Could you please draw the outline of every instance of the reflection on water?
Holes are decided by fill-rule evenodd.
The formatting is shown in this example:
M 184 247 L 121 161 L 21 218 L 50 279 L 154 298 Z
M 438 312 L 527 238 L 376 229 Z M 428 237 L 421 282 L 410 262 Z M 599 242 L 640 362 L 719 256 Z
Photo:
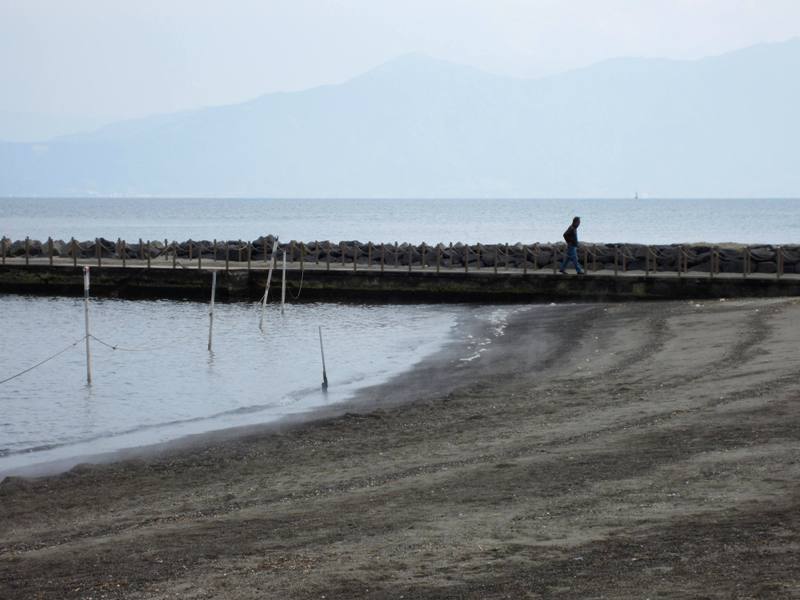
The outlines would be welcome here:
M 214 353 L 208 353 L 208 305 L 197 302 L 93 300 L 91 306 L 92 334 L 104 342 L 126 349 L 113 350 L 92 340 L 93 384 L 86 386 L 85 347 L 82 342 L 51 362 L 0 386 L 0 471 L 43 461 L 146 444 L 225 427 L 266 422 L 289 413 L 304 411 L 349 397 L 358 388 L 388 379 L 440 348 L 454 335 L 457 320 L 478 308 L 450 306 L 364 306 L 325 304 L 288 305 L 283 317 L 276 305 L 269 305 L 265 333 L 258 331 L 259 308 L 251 304 L 216 304 L 214 322 Z M 83 307 L 81 299 L 0 296 L 0 380 L 14 375 L 84 336 Z M 318 328 L 323 327 L 329 391 L 323 394 Z

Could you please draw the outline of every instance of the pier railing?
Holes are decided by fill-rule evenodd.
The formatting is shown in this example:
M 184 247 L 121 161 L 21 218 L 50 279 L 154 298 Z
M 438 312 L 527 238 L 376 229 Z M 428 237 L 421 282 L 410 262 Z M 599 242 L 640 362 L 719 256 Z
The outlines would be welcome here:
M 138 268 L 202 269 L 209 267 L 228 270 L 266 269 L 274 258 L 282 261 L 284 253 L 291 267 L 300 269 L 398 271 L 450 271 L 529 274 L 558 272 L 566 251 L 564 243 L 502 244 L 426 244 L 316 241 L 310 242 L 279 242 L 271 234 L 253 241 L 231 240 L 190 240 L 181 242 L 164 240 L 112 241 L 100 238 L 88 241 L 47 239 L 43 241 L 29 239 L 12 241 L 4 237 L 0 241 L 0 259 L 3 264 L 43 264 L 53 266 L 116 266 Z M 578 255 L 586 273 L 622 276 L 629 274 L 688 276 L 770 276 L 778 278 L 800 274 L 800 245 L 710 245 L 706 244 L 662 245 L 581 243 Z

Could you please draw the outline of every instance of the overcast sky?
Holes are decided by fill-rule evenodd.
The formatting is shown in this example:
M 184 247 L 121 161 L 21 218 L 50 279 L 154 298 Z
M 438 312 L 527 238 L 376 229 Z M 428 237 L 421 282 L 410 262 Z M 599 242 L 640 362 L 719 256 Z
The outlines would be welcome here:
M 0 110 L 121 118 L 246 100 L 268 92 L 296 90 L 345 80 L 403 53 L 417 52 L 502 73 L 531 78 L 619 56 L 698 58 L 759 43 L 781 41 L 800 35 L 800 0 L 196 0 L 0 0 Z

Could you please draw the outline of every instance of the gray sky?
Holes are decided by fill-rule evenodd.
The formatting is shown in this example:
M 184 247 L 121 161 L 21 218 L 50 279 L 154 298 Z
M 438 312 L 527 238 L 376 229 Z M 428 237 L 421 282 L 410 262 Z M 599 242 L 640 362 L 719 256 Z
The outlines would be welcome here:
M 0 110 L 120 118 L 242 101 L 268 92 L 293 90 L 342 81 L 406 52 L 419 52 L 501 73 L 531 78 L 619 56 L 697 58 L 763 42 L 781 41 L 800 35 L 800 0 L 219 0 L 0 0 Z

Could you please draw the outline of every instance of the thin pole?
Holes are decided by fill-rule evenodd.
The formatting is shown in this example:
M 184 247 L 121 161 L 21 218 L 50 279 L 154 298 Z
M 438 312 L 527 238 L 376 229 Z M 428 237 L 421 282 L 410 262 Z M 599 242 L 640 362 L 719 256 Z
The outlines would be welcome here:
M 92 381 L 91 364 L 90 337 L 89 303 L 90 274 L 90 270 L 89 266 L 84 266 L 84 303 L 85 325 L 86 364 L 87 374 L 87 385 L 91 385 Z
M 328 386 L 328 381 L 326 371 L 323 343 L 321 328 L 321 326 L 318 327 L 319 332 L 320 348 L 322 361 L 323 371 L 323 381 L 321 386 L 323 390 L 327 390 Z
M 527 261 L 528 249 L 527 245 L 523 244 L 523 275 L 527 275 Z
M 278 242 L 278 238 L 275 238 L 273 245 L 271 256 L 271 261 L 268 268 L 268 275 L 264 295 L 262 299 L 262 309 L 259 323 L 259 327 L 263 332 L 263 323 L 269 291 L 273 270 L 275 265 Z
M 214 315 L 215 295 L 217 275 L 216 269 L 212 273 L 212 285 L 210 305 L 209 316 L 209 328 L 208 347 L 208 351 L 212 350 L 213 322 Z
M 286 274 L 287 262 L 286 251 L 283 251 L 282 279 L 281 304 L 281 314 L 284 314 L 285 301 L 286 291 Z

